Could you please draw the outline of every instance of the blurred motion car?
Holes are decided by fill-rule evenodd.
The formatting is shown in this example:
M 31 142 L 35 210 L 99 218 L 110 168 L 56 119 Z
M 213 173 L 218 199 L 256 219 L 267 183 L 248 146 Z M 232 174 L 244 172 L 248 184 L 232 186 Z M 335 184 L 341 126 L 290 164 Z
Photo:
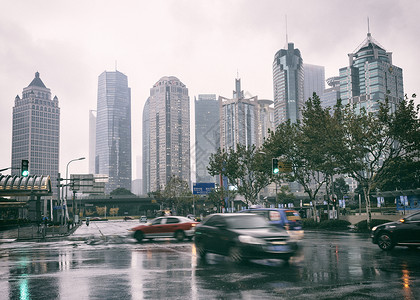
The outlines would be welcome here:
M 139 221 L 141 223 L 146 223 L 147 221 L 147 217 L 145 216 L 140 216 Z
M 252 208 L 239 211 L 242 213 L 251 213 L 260 215 L 264 217 L 270 224 L 279 228 L 285 229 L 292 238 L 299 240 L 303 238 L 304 234 L 302 220 L 298 211 L 291 209 L 269 208 Z
M 139 225 L 129 230 L 133 232 L 133 237 L 139 242 L 145 239 L 164 238 L 174 238 L 179 241 L 182 241 L 186 238 L 190 240 L 193 238 L 194 234 L 195 226 L 199 223 L 185 217 L 179 216 L 163 216 L 151 220 L 151 221 L 145 224 Z
M 411 248 L 416 248 L 420 246 L 420 212 L 417 212 L 394 222 L 390 222 L 379 225 L 372 228 L 371 233 L 372 242 L 378 245 L 380 249 L 387 251 L 392 250 L 396 246 L 407 246 Z
M 201 224 L 196 227 L 194 240 L 197 253 L 201 259 L 205 259 L 206 253 L 214 253 L 230 257 L 231 261 L 238 263 L 253 259 L 281 259 L 287 261 L 294 255 L 298 247 L 296 241 L 292 240 L 284 229 L 275 227 L 270 225 L 265 218 L 260 215 L 244 213 L 222 213 L 220 214 L 213 214 L 206 217 Z

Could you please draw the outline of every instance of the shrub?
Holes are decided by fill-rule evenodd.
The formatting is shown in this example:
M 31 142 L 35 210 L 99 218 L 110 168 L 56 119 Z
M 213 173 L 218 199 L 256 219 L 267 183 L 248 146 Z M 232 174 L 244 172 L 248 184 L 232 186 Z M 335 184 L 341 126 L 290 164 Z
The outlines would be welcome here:
M 370 229 L 368 229 L 367 222 L 367 220 L 362 220 L 364 221 L 361 221 L 356 224 L 355 225 L 357 231 L 360 232 L 370 232 Z M 372 228 L 375 226 L 390 222 L 390 220 L 378 219 L 372 219 L 370 223 L 370 228 Z
M 318 228 L 319 224 L 320 223 L 318 223 L 312 219 L 305 219 L 301 220 L 303 221 L 303 227 L 304 229 L 313 228 Z
M 319 228 L 324 229 L 331 229 L 335 230 L 336 229 L 338 230 L 347 229 L 349 225 L 351 225 L 352 224 L 348 221 L 344 220 L 326 220 L 319 223 Z

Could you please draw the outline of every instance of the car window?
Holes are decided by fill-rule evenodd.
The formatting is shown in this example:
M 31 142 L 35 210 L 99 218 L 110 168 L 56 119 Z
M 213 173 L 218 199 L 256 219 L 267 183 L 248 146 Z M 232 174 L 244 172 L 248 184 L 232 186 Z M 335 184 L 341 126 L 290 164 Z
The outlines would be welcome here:
M 270 220 L 268 215 L 268 211 L 258 210 L 252 210 L 248 212 L 262 216 L 268 220 Z
M 412 216 L 408 219 L 411 221 L 420 221 L 420 214 L 417 214 Z
M 256 215 L 245 215 L 241 216 L 235 216 L 227 217 L 226 219 L 227 225 L 229 228 L 236 229 L 253 229 L 258 228 L 269 227 L 270 226 L 264 218 L 260 216 Z
M 273 211 L 269 211 L 269 220 L 272 221 L 279 221 L 281 220 L 281 216 L 279 211 L 271 210 Z
M 162 224 L 162 219 L 164 218 L 160 218 L 153 220 L 151 224 L 153 225 L 157 225 Z
M 168 217 L 170 218 L 167 218 L 166 224 L 175 224 L 180 222 L 178 218 L 174 218 Z
M 225 224 L 221 217 L 219 216 L 214 216 L 210 218 L 205 222 L 205 225 L 210 226 L 219 226 L 223 224 Z
M 286 214 L 287 219 L 291 221 L 301 220 L 301 218 L 298 212 L 293 210 L 289 210 L 285 212 Z

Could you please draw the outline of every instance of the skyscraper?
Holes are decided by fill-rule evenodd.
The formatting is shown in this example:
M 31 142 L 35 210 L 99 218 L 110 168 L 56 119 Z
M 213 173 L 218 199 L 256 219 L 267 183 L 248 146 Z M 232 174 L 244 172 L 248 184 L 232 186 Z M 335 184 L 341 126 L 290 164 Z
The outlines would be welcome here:
M 142 126 L 142 177 L 143 193 L 147 193 L 153 191 L 151 190 L 150 181 L 151 177 L 150 172 L 150 164 L 151 166 L 150 157 L 150 133 L 151 135 L 150 128 L 150 96 L 146 102 L 143 109 Z
M 273 65 L 273 79 L 274 101 L 274 119 L 276 128 L 281 123 L 290 120 L 294 123 L 301 118 L 301 110 L 304 104 L 304 76 L 303 61 L 299 50 L 294 48 L 294 43 L 288 43 L 287 49 L 280 49 L 275 55 Z
M 340 69 L 340 96 L 344 105 L 351 103 L 357 109 L 365 108 L 368 112 L 374 112 L 378 110 L 378 101 L 383 102 L 387 96 L 393 107 L 404 98 L 402 69 L 392 64 L 392 53 L 385 50 L 372 36 L 369 31 L 366 38 L 353 53 L 348 54 L 349 58 L 349 66 Z
M 90 110 L 89 113 L 89 173 L 94 175 L 95 171 L 95 160 L 96 154 L 95 156 L 96 146 L 96 111 L 94 110 Z
M 258 102 L 258 97 L 245 98 L 242 90 L 241 89 L 241 83 L 240 79 L 235 79 L 235 87 L 232 100 L 219 95 L 220 121 L 220 147 L 225 150 L 229 148 L 236 149 L 238 144 L 248 147 L 255 144 L 258 148 L 259 111 Z
M 131 91 L 128 85 L 128 77 L 119 71 L 111 72 L 104 71 L 99 77 L 98 82 L 97 112 L 96 125 L 95 173 L 107 175 L 109 178 L 104 190 L 109 193 L 117 188 L 123 188 L 131 190 L 131 125 Z
M 159 190 L 164 188 L 172 176 L 176 176 L 190 184 L 190 110 L 188 90 L 184 84 L 176 77 L 170 76 L 168 77 L 163 77 L 157 82 L 153 86 L 150 90 L 150 96 L 146 103 L 143 112 L 143 127 L 147 127 L 148 131 L 143 133 L 143 140 L 148 146 L 143 145 L 143 159 L 149 159 L 149 163 L 142 164 L 145 171 L 143 179 L 146 187 L 145 193 Z
M 324 66 L 321 66 L 309 64 L 304 64 L 304 103 L 310 98 L 312 98 L 314 92 L 320 97 L 322 96 L 325 88 L 325 70 Z
M 215 182 L 215 178 L 209 175 L 207 169 L 209 158 L 212 153 L 215 153 L 220 146 L 220 131 L 219 104 L 216 95 L 212 94 L 200 94 L 195 100 L 195 138 L 196 142 L 195 147 L 196 175 L 196 182 L 204 183 L 209 182 Z
M 38 72 L 36 72 L 35 77 L 29 85 L 23 89 L 22 98 L 17 95 L 15 99 L 15 105 L 13 109 L 12 153 L 12 161 L 11 163 L 13 175 L 20 175 L 20 170 L 21 160 L 25 159 L 29 160 L 29 170 L 31 175 L 51 175 L 51 178 L 54 196 L 58 197 L 57 184 L 57 177 L 59 170 L 59 150 L 60 128 L 60 111 L 57 95 L 51 100 L 51 91 L 43 83 Z

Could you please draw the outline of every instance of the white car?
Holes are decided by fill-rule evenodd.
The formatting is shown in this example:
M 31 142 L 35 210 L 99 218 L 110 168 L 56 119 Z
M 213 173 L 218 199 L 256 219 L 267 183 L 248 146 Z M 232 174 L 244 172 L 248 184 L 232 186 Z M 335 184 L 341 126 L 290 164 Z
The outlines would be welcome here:
M 147 217 L 145 216 L 141 216 L 139 219 L 140 223 L 146 223 L 147 221 Z

